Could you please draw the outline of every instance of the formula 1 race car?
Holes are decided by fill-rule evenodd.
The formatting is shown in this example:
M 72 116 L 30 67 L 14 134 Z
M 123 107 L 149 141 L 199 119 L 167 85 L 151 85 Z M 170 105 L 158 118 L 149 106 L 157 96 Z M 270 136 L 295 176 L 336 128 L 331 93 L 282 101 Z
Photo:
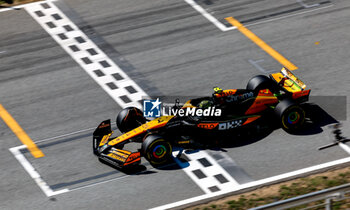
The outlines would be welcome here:
M 186 102 L 183 106 L 179 106 L 178 100 L 172 108 L 176 114 L 186 110 L 191 114 L 183 116 L 174 114 L 160 117 L 152 120 L 147 120 L 144 116 L 142 111 L 134 107 L 129 107 L 121 111 L 118 115 L 116 121 L 117 127 L 123 134 L 112 139 L 111 120 L 103 121 L 96 129 L 93 134 L 93 153 L 102 160 L 120 168 L 140 164 L 142 156 L 154 166 L 158 166 L 164 164 L 172 159 L 172 147 L 191 148 L 191 145 L 199 141 L 199 136 L 218 135 L 226 132 L 233 131 L 237 132 L 244 128 L 250 129 L 256 127 L 256 122 L 264 115 L 275 115 L 280 122 L 281 127 L 288 132 L 293 132 L 301 128 L 305 120 L 305 112 L 300 104 L 309 100 L 310 90 L 305 90 L 306 85 L 298 79 L 295 75 L 284 67 L 281 72 L 270 74 L 269 77 L 262 75 L 256 76 L 249 80 L 246 89 L 233 89 L 223 90 L 219 88 L 214 88 L 214 92 L 212 96 L 193 99 Z M 131 152 L 123 148 L 125 145 L 132 142 L 139 143 L 138 151 Z M 199 113 L 204 113 L 205 109 L 209 109 L 208 113 L 213 113 L 213 110 L 221 110 L 218 115 L 205 116 L 193 115 L 196 111 L 200 110 Z

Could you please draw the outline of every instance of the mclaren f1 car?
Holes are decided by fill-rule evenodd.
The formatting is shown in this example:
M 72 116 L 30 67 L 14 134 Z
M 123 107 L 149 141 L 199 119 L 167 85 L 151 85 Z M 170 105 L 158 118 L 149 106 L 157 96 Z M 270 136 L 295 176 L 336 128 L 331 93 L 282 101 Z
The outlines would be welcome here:
M 264 115 L 275 115 L 279 121 L 282 128 L 288 132 L 293 132 L 299 129 L 303 126 L 305 119 L 305 112 L 301 105 L 309 99 L 310 89 L 306 89 L 306 85 L 301 81 L 291 72 L 284 67 L 280 72 L 271 74 L 269 76 L 259 75 L 250 79 L 247 85 L 246 89 L 233 89 L 223 90 L 215 87 L 212 96 L 193 99 L 188 101 L 182 106 L 177 103 L 173 106 L 173 110 L 214 108 L 222 111 L 220 116 L 196 116 L 164 115 L 152 120 L 146 119 L 140 109 L 133 107 L 129 107 L 121 111 L 116 118 L 116 123 L 118 128 L 122 134 L 116 137 L 112 137 L 111 120 L 102 121 L 93 134 L 93 153 L 102 160 L 121 168 L 140 164 L 142 156 L 153 165 L 158 166 L 164 164 L 172 159 L 172 151 L 173 147 L 188 148 L 193 144 L 201 140 L 197 136 L 216 135 L 231 131 L 239 131 L 244 128 L 250 128 L 256 126 L 256 122 Z M 133 152 L 123 149 L 125 145 L 132 142 L 139 144 L 137 151 Z

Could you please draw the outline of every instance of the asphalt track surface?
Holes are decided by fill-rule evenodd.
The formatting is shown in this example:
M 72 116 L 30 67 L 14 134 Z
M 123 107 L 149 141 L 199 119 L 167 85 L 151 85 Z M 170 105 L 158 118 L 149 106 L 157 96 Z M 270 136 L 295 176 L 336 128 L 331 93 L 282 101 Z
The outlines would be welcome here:
M 162 169 L 154 169 L 143 160 L 144 168 L 137 173 L 126 174 L 99 162 L 91 151 L 91 133 L 100 121 L 113 117 L 122 109 L 52 38 L 23 8 L 0 13 L 0 102 L 43 151 L 46 157 L 34 159 L 26 149 L 20 151 L 53 191 L 69 188 L 69 192 L 47 197 L 8 149 L 22 144 L 4 123 L 0 123 L 0 209 L 95 209 L 103 207 L 109 209 L 147 209 L 205 194 L 195 182 L 176 164 Z M 237 30 L 222 31 L 185 1 L 164 1 L 77 0 L 61 1 L 53 2 L 102 50 L 133 80 L 149 95 L 170 95 L 199 96 L 211 94 L 213 86 L 218 85 L 224 88 L 244 88 L 248 79 L 257 74 L 262 74 L 261 69 L 278 71 L 282 66 Z M 350 2 L 343 0 L 321 1 L 280 1 L 275 0 L 255 1 L 224 1 L 204 0 L 195 2 L 227 27 L 231 27 L 224 18 L 234 16 L 267 43 L 300 68 L 294 72 L 312 89 L 312 96 L 349 96 L 350 86 L 349 58 L 350 54 Z M 319 97 L 313 99 L 318 103 L 312 107 L 316 121 L 310 129 L 298 135 L 291 135 L 278 128 L 260 138 L 250 139 L 235 143 L 223 151 L 207 151 L 213 157 L 223 153 L 232 161 L 221 166 L 240 184 L 262 179 L 347 157 L 348 153 L 338 146 L 321 151 L 316 149 L 329 142 L 327 125 L 338 120 L 344 123 L 344 134 L 350 137 L 349 126 L 349 102 L 345 101 L 343 107 L 333 103 L 340 98 Z M 259 63 L 258 68 L 251 63 Z M 320 4 L 313 7 L 306 6 Z

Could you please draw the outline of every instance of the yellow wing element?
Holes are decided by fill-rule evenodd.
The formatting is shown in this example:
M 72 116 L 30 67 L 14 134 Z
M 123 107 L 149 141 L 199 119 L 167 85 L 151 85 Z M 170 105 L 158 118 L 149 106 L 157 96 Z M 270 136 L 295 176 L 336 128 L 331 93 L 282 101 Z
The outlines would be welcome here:
M 108 145 L 112 146 L 120 143 L 126 140 L 141 134 L 145 132 L 150 129 L 155 129 L 161 127 L 163 127 L 168 121 L 174 117 L 175 116 L 162 116 L 158 118 L 157 118 L 142 125 L 120 136 L 108 142 Z
M 113 130 L 112 132 L 108 134 L 103 136 L 101 141 L 99 145 L 100 146 L 102 146 L 107 143 L 107 142 L 109 138 L 113 133 Z
M 306 85 L 292 73 L 292 72 L 285 68 L 282 68 L 281 71 L 284 76 L 287 77 L 294 82 L 304 90 L 306 87 Z
M 187 101 L 182 107 L 183 108 L 197 108 L 191 104 L 191 100 Z
M 290 71 L 285 68 L 283 68 L 282 67 L 281 72 L 271 74 L 272 78 L 278 83 L 282 85 L 287 91 L 292 93 L 302 91 L 306 88 L 306 85 L 299 79 Z

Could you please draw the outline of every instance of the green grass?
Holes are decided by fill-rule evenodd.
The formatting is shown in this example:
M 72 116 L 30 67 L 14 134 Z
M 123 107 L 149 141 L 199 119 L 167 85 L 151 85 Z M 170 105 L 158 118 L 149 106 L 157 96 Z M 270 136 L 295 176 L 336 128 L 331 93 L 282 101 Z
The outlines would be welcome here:
M 325 176 L 318 176 L 311 178 L 302 178 L 297 180 L 290 184 L 286 185 L 281 185 L 276 193 L 271 196 L 261 196 L 255 193 L 252 193 L 246 196 L 242 195 L 237 199 L 228 201 L 225 203 L 217 203 L 211 204 L 205 207 L 201 208 L 202 210 L 223 209 L 232 209 L 237 210 L 246 209 L 259 206 L 278 201 L 283 200 L 305 194 L 332 187 L 341 185 L 350 182 L 350 172 L 345 173 L 340 173 L 332 178 Z M 350 207 L 349 201 L 334 201 L 334 209 L 342 209 Z M 298 209 L 305 208 L 309 205 L 305 205 L 290 209 Z M 323 203 L 323 201 L 319 201 L 312 203 L 314 205 Z M 315 209 L 324 209 L 323 205 L 321 207 L 312 208 Z

